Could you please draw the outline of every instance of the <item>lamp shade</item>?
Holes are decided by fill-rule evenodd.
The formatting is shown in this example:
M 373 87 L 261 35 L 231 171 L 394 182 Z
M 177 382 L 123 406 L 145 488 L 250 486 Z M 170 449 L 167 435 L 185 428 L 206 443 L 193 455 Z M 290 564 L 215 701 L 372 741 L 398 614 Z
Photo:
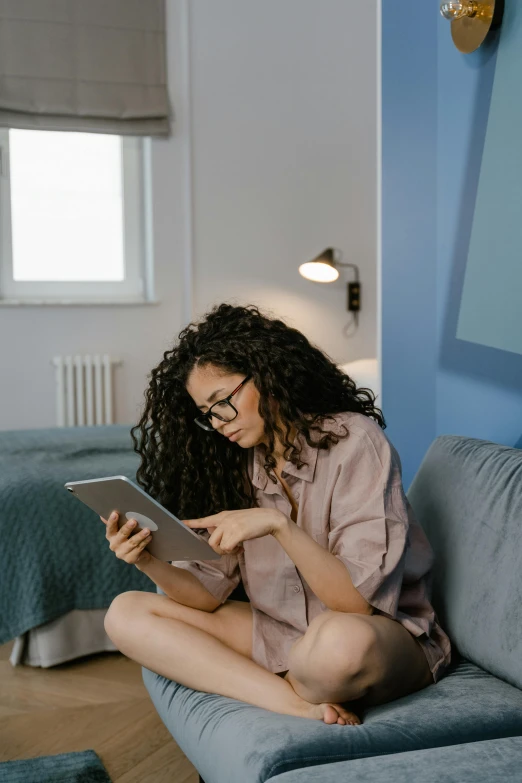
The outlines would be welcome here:
M 332 282 L 338 279 L 339 273 L 334 264 L 334 252 L 333 248 L 327 248 L 321 254 L 311 261 L 303 263 L 299 267 L 300 274 L 307 279 L 316 282 Z

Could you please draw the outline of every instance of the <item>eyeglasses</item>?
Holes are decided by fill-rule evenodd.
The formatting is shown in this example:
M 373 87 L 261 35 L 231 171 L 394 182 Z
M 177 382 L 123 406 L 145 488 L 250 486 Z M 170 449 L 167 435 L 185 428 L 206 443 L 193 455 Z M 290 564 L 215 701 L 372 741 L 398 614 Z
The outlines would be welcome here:
M 223 422 L 229 422 L 236 418 L 238 414 L 237 409 L 231 404 L 230 399 L 250 380 L 252 376 L 248 375 L 231 393 L 228 397 L 218 401 L 211 406 L 208 412 L 199 416 L 194 419 L 195 423 L 204 430 L 214 432 L 215 428 L 212 426 L 211 419 L 212 416 Z

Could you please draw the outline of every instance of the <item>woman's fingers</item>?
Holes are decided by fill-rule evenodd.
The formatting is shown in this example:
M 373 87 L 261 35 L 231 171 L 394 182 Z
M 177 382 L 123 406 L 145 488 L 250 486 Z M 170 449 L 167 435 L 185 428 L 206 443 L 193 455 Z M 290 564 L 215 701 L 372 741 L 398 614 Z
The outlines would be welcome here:
M 190 519 L 180 520 L 189 527 L 198 529 L 199 528 L 206 528 L 210 530 L 215 529 L 222 520 L 227 512 L 219 512 L 208 517 L 204 517 L 197 519 Z
M 109 516 L 108 520 L 106 520 L 102 517 L 100 517 L 106 525 L 107 530 L 106 537 L 108 538 L 112 536 L 118 532 L 118 520 L 119 516 L 118 512 L 114 511 Z
M 137 525 L 136 520 L 130 519 L 118 530 L 118 524 L 119 514 L 116 512 L 112 512 L 108 520 L 100 517 L 107 526 L 106 537 L 109 541 L 109 549 L 114 552 L 118 558 L 130 564 L 134 564 L 140 558 L 143 551 L 153 538 L 148 528 L 135 532 Z
M 127 563 L 134 564 L 140 558 L 143 551 L 153 538 L 149 531 L 144 530 L 135 534 L 124 544 L 122 544 L 122 550 L 125 545 L 127 551 L 125 553 L 122 557 Z
M 122 540 L 128 538 L 136 527 L 137 523 L 135 519 L 129 519 L 119 530 L 119 539 Z
M 236 543 L 230 532 L 228 532 L 222 527 L 214 528 L 214 531 L 208 540 L 209 545 L 219 554 L 238 554 L 243 551 L 242 540 Z
M 117 522 L 115 519 L 108 527 L 106 537 L 110 542 L 110 548 L 116 551 L 123 542 L 127 541 L 137 524 L 135 520 L 129 519 L 118 531 Z
M 138 532 L 133 535 L 125 542 L 127 545 L 127 551 L 131 551 L 147 543 L 152 537 L 148 529 L 145 529 Z
M 187 527 L 199 529 L 205 528 L 209 525 L 206 524 L 208 518 L 202 518 L 200 519 L 192 519 L 182 520 Z
M 112 540 L 110 546 L 118 558 L 124 560 L 129 563 L 134 563 L 145 547 L 149 544 L 152 539 L 152 535 L 147 528 L 135 533 L 129 537 L 125 536 L 114 545 Z
M 219 527 L 214 530 L 214 531 L 210 536 L 208 540 L 209 545 L 219 554 L 223 554 L 223 552 L 220 548 L 220 544 L 223 534 L 223 529 Z

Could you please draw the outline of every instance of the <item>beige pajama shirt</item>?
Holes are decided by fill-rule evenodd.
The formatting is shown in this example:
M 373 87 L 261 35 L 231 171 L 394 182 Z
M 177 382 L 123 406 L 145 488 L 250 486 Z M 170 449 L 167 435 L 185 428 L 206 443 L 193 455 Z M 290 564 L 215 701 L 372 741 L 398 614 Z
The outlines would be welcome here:
M 303 436 L 297 436 L 302 446 L 301 461 L 308 463 L 299 469 L 287 461 L 281 473 L 298 505 L 297 524 L 317 542 L 344 563 L 357 590 L 374 608 L 374 614 L 383 614 L 401 623 L 420 642 L 436 683 L 452 658 L 450 640 L 440 626 L 430 602 L 430 573 L 433 563 L 433 552 L 424 532 L 416 520 L 402 487 L 400 458 L 380 427 L 371 419 L 359 413 L 343 412 L 325 420 L 321 428 L 341 435 L 348 429 L 349 435 L 325 451 L 308 446 Z M 173 561 L 174 565 L 192 572 L 213 596 L 224 602 L 241 579 L 251 603 L 253 615 L 253 659 L 267 670 L 274 672 L 288 670 L 288 654 L 293 643 L 305 633 L 310 622 L 327 608 L 311 590 L 288 555 L 272 535 L 245 541 L 242 555 L 226 555 L 215 561 Z M 249 453 L 249 473 L 260 507 L 278 509 L 290 519 L 291 505 L 279 479 L 275 485 L 264 470 L 264 446 L 255 446 Z

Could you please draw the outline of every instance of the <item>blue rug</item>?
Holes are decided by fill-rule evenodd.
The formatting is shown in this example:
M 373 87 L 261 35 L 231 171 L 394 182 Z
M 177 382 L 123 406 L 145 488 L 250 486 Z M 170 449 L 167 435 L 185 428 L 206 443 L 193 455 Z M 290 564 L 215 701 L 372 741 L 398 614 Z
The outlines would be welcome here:
M 85 751 L 38 757 L 33 759 L 11 761 L 0 763 L 0 783 L 112 783 L 101 761 L 93 749 Z

